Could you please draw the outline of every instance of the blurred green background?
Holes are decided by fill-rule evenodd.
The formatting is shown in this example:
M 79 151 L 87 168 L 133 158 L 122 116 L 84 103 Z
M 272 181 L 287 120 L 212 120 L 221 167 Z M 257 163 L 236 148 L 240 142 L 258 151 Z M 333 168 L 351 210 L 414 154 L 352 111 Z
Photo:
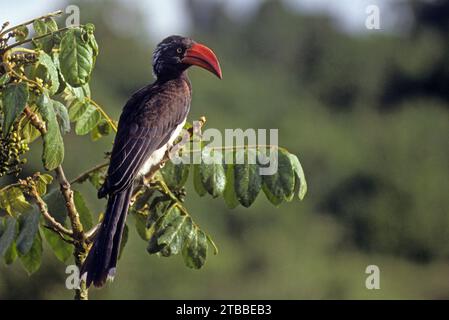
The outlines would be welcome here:
M 304 202 L 286 203 L 275 209 L 261 193 L 252 208 L 228 210 L 221 199 L 200 198 L 193 192 L 189 193 L 187 205 L 197 222 L 212 235 L 221 250 L 217 256 L 210 255 L 203 270 L 192 270 L 185 267 L 180 257 L 160 258 L 146 254 L 146 245 L 133 231 L 118 267 L 117 279 L 102 290 L 91 289 L 90 297 L 94 299 L 417 299 L 449 299 L 449 1 L 397 1 L 393 7 L 399 21 L 396 29 L 369 31 L 360 25 L 361 32 L 346 32 L 332 17 L 318 13 L 312 14 L 292 9 L 291 1 L 252 1 L 252 13 L 234 17 L 221 1 L 180 1 L 184 7 L 177 13 L 190 21 L 188 35 L 214 49 L 221 61 L 224 78 L 221 82 L 199 69 L 189 71 L 194 90 L 190 121 L 205 115 L 208 120 L 207 126 L 217 128 L 279 128 L 279 144 L 298 155 L 308 178 L 309 190 Z M 152 81 L 151 52 L 159 39 L 147 32 L 145 17 L 133 1 L 78 1 L 81 11 L 81 23 L 94 22 L 100 51 L 92 82 L 93 97 L 117 120 L 122 106 L 133 91 Z M 0 266 L 0 299 L 71 299 L 74 293 L 64 288 L 65 268 L 47 249 L 44 263 L 37 273 L 29 278 L 17 261 L 12 267 Z M 65 171 L 71 177 L 99 162 L 111 147 L 112 136 L 96 142 L 71 134 L 66 137 Z M 379 266 L 381 290 L 367 290 L 365 268 L 372 264 Z M 90 201 L 89 206 L 98 213 L 105 203 L 96 199 L 94 189 L 86 184 L 81 189 Z M 38 159 L 40 152 L 37 144 L 32 152 L 34 159 L 23 175 L 42 169 Z M 35 2 L 36 15 L 45 14 Z M 134 232 L 134 222 L 131 217 L 127 223 Z M 10 10 L 11 20 L 16 14 Z

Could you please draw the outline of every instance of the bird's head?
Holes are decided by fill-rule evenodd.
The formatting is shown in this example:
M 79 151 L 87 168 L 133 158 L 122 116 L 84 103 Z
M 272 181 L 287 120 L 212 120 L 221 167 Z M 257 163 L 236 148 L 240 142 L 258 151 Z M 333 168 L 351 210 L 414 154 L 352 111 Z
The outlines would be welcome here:
M 178 76 L 188 68 L 193 65 L 201 67 L 211 72 L 221 79 L 222 75 L 219 63 L 217 58 L 213 51 L 204 45 L 198 43 L 187 37 L 175 36 L 171 36 L 166 38 L 156 46 L 153 56 L 153 69 L 154 73 L 157 78 L 166 77 L 174 77 Z

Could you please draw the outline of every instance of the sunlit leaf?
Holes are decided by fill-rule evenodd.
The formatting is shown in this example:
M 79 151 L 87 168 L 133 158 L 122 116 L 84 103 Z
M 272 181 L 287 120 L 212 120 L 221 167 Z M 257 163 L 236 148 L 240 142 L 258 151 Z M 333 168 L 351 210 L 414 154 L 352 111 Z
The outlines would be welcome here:
M 9 74 L 7 73 L 3 74 L 0 78 L 0 86 L 3 86 L 9 82 L 10 78 Z
M 28 36 L 29 32 L 28 27 L 24 25 L 22 25 L 15 29 L 15 40 L 18 42 L 25 40 Z
M 183 258 L 186 265 L 191 268 L 197 269 L 201 268 L 204 264 L 207 257 L 208 242 L 206 234 L 203 231 L 196 228 L 192 228 L 192 230 L 183 246 L 182 251 Z
M 289 155 L 295 175 L 296 179 L 295 180 L 295 189 L 297 193 L 300 200 L 303 200 L 304 197 L 307 192 L 307 183 L 306 181 L 304 172 L 302 167 L 297 157 L 298 156 L 292 155 L 294 154 L 289 154 Z
M 95 128 L 101 119 L 101 115 L 97 108 L 91 105 L 88 105 L 86 109 L 79 117 L 76 123 L 75 130 L 76 134 L 79 135 L 84 135 L 88 133 L 94 128 Z
M 4 209 L 9 216 L 15 216 L 20 213 L 24 213 L 31 209 L 31 205 L 27 201 L 22 191 L 19 187 L 12 187 L 4 190 L 0 191 L 0 208 Z
M 47 174 L 39 174 L 35 180 L 36 189 L 41 196 L 45 195 L 47 191 L 47 185 L 51 184 L 53 180 L 53 178 L 51 175 Z
M 17 259 L 18 255 L 18 254 L 14 240 L 4 255 L 4 261 L 6 265 L 10 265 L 11 264 Z
M 51 57 L 46 53 L 40 50 L 39 54 L 38 63 L 44 67 L 47 71 L 48 76 L 50 83 L 49 91 L 51 95 L 55 94 L 58 90 L 60 84 L 59 81 L 58 71 Z
M 35 31 L 38 36 L 45 35 L 47 32 L 47 25 L 43 19 L 38 19 L 40 20 L 35 20 L 33 23 L 33 27 Z
M 185 237 L 185 233 L 189 234 L 192 226 L 191 218 L 185 215 L 179 215 L 162 231 L 157 240 L 158 245 L 163 247 L 160 252 L 162 256 L 166 256 L 175 255 L 179 253 Z M 177 211 L 177 208 L 172 209 Z
M 88 82 L 93 68 L 93 49 L 83 38 L 83 31 L 79 29 L 71 29 L 65 33 L 61 41 L 59 58 L 61 71 L 66 82 L 67 82 L 74 87 L 78 87 Z
M 22 136 L 28 144 L 32 143 L 35 140 L 40 136 L 40 131 L 37 129 L 35 127 L 27 117 L 23 122 L 22 127 L 22 131 L 21 129 Z M 37 113 L 36 116 L 40 119 L 39 115 Z
M 68 111 L 70 120 L 73 122 L 77 121 L 85 112 L 89 106 L 89 102 L 88 104 L 84 99 L 80 100 L 77 98 L 72 101 L 72 102 L 69 107 Z

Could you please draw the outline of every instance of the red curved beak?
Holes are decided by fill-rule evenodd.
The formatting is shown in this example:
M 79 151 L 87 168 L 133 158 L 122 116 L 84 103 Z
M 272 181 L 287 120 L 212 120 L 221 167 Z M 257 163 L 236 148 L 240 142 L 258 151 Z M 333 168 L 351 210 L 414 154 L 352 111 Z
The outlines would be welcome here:
M 203 68 L 209 71 L 214 74 L 219 78 L 222 79 L 222 74 L 218 59 L 217 58 L 213 51 L 204 45 L 198 43 L 194 43 L 190 48 L 186 50 L 184 57 L 182 60 L 183 63 L 190 65 L 195 65 Z

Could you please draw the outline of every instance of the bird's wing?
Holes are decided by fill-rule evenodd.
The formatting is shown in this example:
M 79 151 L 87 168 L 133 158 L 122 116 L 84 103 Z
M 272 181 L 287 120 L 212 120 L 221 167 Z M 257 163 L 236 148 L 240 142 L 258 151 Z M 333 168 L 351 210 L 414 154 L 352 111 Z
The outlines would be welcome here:
M 156 94 L 150 91 L 149 93 L 137 93 L 130 99 L 125 107 L 119 122 L 119 128 L 115 140 L 107 176 L 105 183 L 98 193 L 100 197 L 123 190 L 132 184 L 140 169 L 146 160 L 153 152 L 166 144 L 177 127 L 186 118 L 190 102 L 187 97 L 183 98 L 178 96 L 174 98 L 164 94 Z

